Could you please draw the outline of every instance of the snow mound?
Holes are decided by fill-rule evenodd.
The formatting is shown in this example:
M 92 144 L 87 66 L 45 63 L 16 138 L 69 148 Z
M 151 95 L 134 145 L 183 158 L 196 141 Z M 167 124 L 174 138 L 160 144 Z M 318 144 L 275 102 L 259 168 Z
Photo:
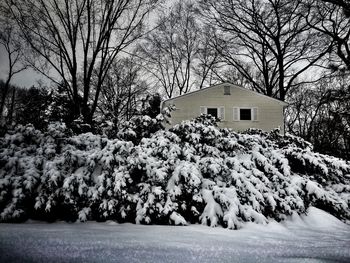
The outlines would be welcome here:
M 340 227 L 345 226 L 345 224 L 337 218 L 330 214 L 320 209 L 318 209 L 314 207 L 309 207 L 305 215 L 301 215 L 301 218 L 305 224 L 314 228 L 317 228 L 332 229 Z

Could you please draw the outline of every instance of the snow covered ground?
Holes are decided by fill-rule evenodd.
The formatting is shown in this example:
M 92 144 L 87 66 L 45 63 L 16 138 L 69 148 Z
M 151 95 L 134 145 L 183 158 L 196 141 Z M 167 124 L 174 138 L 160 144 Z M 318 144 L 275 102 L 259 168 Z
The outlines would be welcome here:
M 99 223 L 94 222 L 70 224 L 61 222 L 50 224 L 39 222 L 30 222 L 23 224 L 0 224 L 0 262 L 144 262 L 294 262 L 350 262 L 350 226 L 344 224 L 332 216 L 315 208 L 311 208 L 307 216 L 300 217 L 296 216 L 281 224 L 272 221 L 267 225 L 246 224 L 244 228 L 237 231 L 220 228 L 212 228 L 199 225 L 181 226 L 151 226 L 127 224 L 117 224 L 113 222 Z

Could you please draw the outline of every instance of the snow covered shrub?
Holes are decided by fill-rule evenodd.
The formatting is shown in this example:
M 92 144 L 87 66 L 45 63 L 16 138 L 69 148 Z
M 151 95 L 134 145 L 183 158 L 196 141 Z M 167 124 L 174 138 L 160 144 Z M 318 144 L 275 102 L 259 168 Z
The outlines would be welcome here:
M 204 143 L 205 145 L 212 146 L 214 142 L 217 137 L 221 136 L 221 133 L 217 127 L 216 118 L 210 115 L 202 115 L 198 117 L 191 121 L 184 121 L 181 123 L 174 126 L 174 127 L 169 130 L 177 135 L 178 135 L 182 142 L 187 142 L 194 146 L 202 147 Z
M 150 138 L 143 138 L 140 145 L 136 147 L 133 155 L 128 158 L 131 177 L 137 183 L 139 200 L 138 201 L 136 210 L 137 210 L 136 222 L 141 223 L 168 223 L 170 214 L 176 208 L 167 194 L 167 183 L 170 177 L 171 171 L 175 169 L 181 150 L 178 144 L 181 140 L 175 135 L 166 131 L 159 131 Z
M 54 123 L 49 126 L 46 135 L 39 131 L 34 129 L 33 125 L 22 126 L 18 126 L 10 133 L 0 140 L 0 167 L 3 167 L 0 171 L 0 217 L 4 220 L 22 220 L 30 214 L 37 191 L 41 187 L 41 183 L 44 178 L 43 173 L 43 169 L 45 162 L 50 160 L 56 156 L 56 150 L 59 145 L 56 141 L 65 136 L 66 128 L 63 124 Z
M 119 138 L 112 140 L 103 136 L 87 133 L 74 136 L 70 135 L 64 125 L 54 124 L 44 133 L 36 130 L 31 126 L 20 126 L 0 140 L 0 221 L 16 221 L 28 218 L 42 219 L 50 221 L 61 219 L 70 221 L 103 220 L 116 220 L 120 222 L 133 222 L 147 224 L 166 224 L 185 225 L 189 223 L 200 223 L 212 226 L 220 225 L 234 229 L 242 227 L 245 222 L 267 223 L 269 218 L 281 220 L 294 213 L 304 213 L 309 206 L 316 206 L 329 212 L 346 222 L 350 220 L 350 166 L 349 162 L 333 157 L 312 152 L 312 145 L 299 138 L 288 135 L 282 135 L 276 130 L 269 133 L 254 129 L 241 133 L 235 132 L 229 129 L 218 129 L 214 117 L 203 115 L 191 121 L 185 121 L 168 130 L 160 129 L 161 119 L 139 118 L 125 125 L 119 133 Z
M 136 201 L 134 196 L 135 192 L 135 185 L 130 175 L 127 165 L 128 159 L 134 146 L 131 142 L 119 141 L 121 140 L 107 140 L 104 147 L 90 155 L 89 166 L 91 169 L 91 186 L 88 191 L 89 198 L 91 205 L 92 213 L 91 218 L 96 220 L 117 219 L 120 221 L 132 221 L 135 217 L 135 213 Z
M 203 179 L 201 174 L 198 168 L 195 164 L 184 160 L 179 162 L 168 181 L 167 188 L 168 197 L 175 205 L 175 211 L 177 215 L 183 215 L 183 218 L 193 223 L 198 221 L 200 214 L 198 210 L 202 210 L 204 206 L 201 191 Z
M 144 138 L 148 138 L 158 131 L 164 129 L 164 123 L 167 122 L 171 112 L 175 108 L 171 106 L 169 107 L 165 107 L 160 114 L 159 114 L 154 118 L 149 117 L 151 116 L 146 115 L 134 116 L 131 120 L 127 121 L 122 124 L 120 129 L 117 134 L 117 138 L 127 141 L 131 141 L 135 144 L 137 144 Z
M 142 138 L 148 137 L 155 132 L 159 130 L 164 128 L 162 122 L 163 124 L 163 119 L 160 114 L 156 119 L 152 119 L 152 118 L 146 115 L 142 115 L 144 116 L 137 116 L 133 117 L 130 121 L 126 121 L 126 122 L 122 124 L 121 130 L 117 133 L 117 137 L 123 140 L 130 141 L 131 141 L 136 144 L 140 142 Z

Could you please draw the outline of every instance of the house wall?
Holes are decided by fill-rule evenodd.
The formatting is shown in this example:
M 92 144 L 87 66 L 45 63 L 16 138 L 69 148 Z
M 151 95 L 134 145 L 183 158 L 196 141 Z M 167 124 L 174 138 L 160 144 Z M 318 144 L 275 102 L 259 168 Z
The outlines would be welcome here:
M 219 127 L 224 127 L 231 128 L 237 131 L 242 131 L 251 128 L 256 128 L 269 131 L 280 126 L 282 134 L 284 131 L 284 124 L 283 103 L 260 95 L 254 92 L 248 91 L 230 84 L 231 90 L 231 95 L 224 95 L 224 88 L 227 84 L 217 85 L 200 91 L 187 94 L 164 102 L 163 107 L 173 104 L 178 109 L 172 112 L 171 123 L 173 125 L 179 123 L 184 120 L 188 120 L 196 117 L 200 115 L 200 106 L 215 107 L 225 106 L 225 119 L 219 123 Z M 253 121 L 249 120 L 233 121 L 233 107 L 258 107 L 258 121 Z

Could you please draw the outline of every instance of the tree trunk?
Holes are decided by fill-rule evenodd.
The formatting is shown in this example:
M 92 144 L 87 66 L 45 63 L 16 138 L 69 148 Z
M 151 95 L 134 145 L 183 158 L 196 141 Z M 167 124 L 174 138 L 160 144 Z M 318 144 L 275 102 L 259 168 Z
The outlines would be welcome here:
M 8 122 L 11 126 L 12 124 L 14 112 L 15 99 L 16 91 L 15 87 L 13 87 L 13 90 L 11 102 L 11 106 L 9 112 L 9 117 Z
M 2 93 L 0 108 L 0 125 L 5 125 L 5 119 L 3 115 L 4 110 L 5 106 L 5 103 L 7 95 L 9 88 L 10 78 L 8 78 L 4 86 L 3 95 Z

